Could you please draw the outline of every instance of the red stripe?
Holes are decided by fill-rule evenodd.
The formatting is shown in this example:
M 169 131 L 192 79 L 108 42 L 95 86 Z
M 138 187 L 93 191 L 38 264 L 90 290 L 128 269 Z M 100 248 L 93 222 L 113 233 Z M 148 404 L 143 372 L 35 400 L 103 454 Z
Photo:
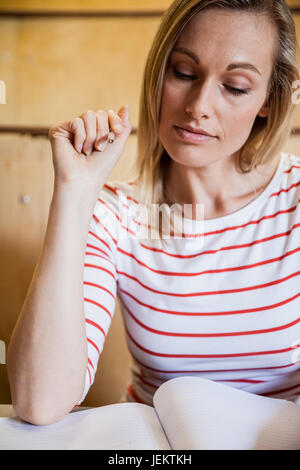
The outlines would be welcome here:
M 138 377 L 138 379 L 146 385 L 156 390 L 159 386 L 158 386 L 147 381 L 142 377 L 142 375 L 134 371 L 132 371 L 133 374 Z
M 211 232 L 205 232 L 204 234 L 205 236 L 217 233 L 221 233 L 228 230 L 234 230 L 238 228 L 242 228 L 252 224 L 256 224 L 268 218 L 272 218 L 280 214 L 286 213 L 295 210 L 296 206 L 292 208 L 284 211 L 279 211 L 274 214 L 267 216 L 265 216 L 255 221 L 251 221 L 245 224 L 238 226 L 232 227 L 228 227 L 224 229 Z M 103 204 L 113 213 L 120 223 L 122 223 L 122 219 L 118 216 L 114 210 L 103 200 L 99 197 L 99 201 Z M 271 194 L 270 197 L 274 196 L 278 196 L 282 192 L 288 192 L 293 188 L 299 186 L 300 182 L 292 185 L 287 189 L 279 191 L 281 192 Z M 119 199 L 119 188 L 116 187 L 114 188 L 108 185 L 104 185 L 107 189 L 111 190 Z M 126 199 L 134 201 L 137 205 L 141 203 L 130 196 L 126 195 Z M 150 230 L 151 226 L 148 224 L 142 224 L 134 219 L 137 224 L 147 226 Z M 203 232 L 199 234 L 192 234 L 192 237 L 203 236 Z M 300 168 L 296 166 L 291 166 L 291 168 L 284 173 L 290 172 L 292 168 Z M 152 249 L 154 248 L 139 244 L 147 249 Z M 191 234 L 183 234 L 183 238 L 186 236 L 191 236 Z M 128 184 L 136 184 L 134 181 Z M 166 255 L 170 253 L 165 252 L 162 250 Z M 126 228 L 123 224 L 122 227 Z
M 180 374 L 201 373 L 205 374 L 210 373 L 238 372 L 247 371 L 257 371 L 279 369 L 293 367 L 299 363 L 300 363 L 300 360 L 294 363 L 276 366 L 263 367 L 234 369 L 230 369 L 198 370 L 166 370 L 158 369 L 151 367 L 147 365 L 137 358 L 137 356 L 130 349 L 130 354 L 131 354 L 135 362 L 144 368 L 151 371 L 161 374 Z
M 157 290 L 150 287 L 141 282 L 138 278 L 122 271 L 117 271 L 118 275 L 123 275 L 130 279 L 131 279 L 141 285 L 145 289 L 158 294 L 163 295 L 174 297 L 190 297 L 199 296 L 216 295 L 242 292 L 247 291 L 254 290 L 267 287 L 274 285 L 279 284 L 299 275 L 300 275 L 300 271 L 298 271 L 280 279 L 266 283 L 242 288 L 213 291 L 208 291 L 185 293 L 177 293 L 162 291 Z M 300 251 L 300 248 L 296 250 Z
M 111 319 L 112 317 L 112 316 L 110 312 L 106 307 L 99 303 L 91 299 L 85 298 L 84 297 L 84 301 L 91 303 L 102 309 L 108 314 Z
M 141 401 L 140 399 L 137 395 L 131 384 L 130 383 L 127 387 L 127 390 L 132 397 L 133 397 L 135 401 L 139 403 L 143 403 L 142 399 Z
M 229 379 L 225 378 L 227 379 L 214 379 L 215 382 L 229 382 L 248 383 L 254 384 L 259 383 L 266 383 L 266 381 L 262 380 L 242 379 Z M 155 389 L 159 388 L 159 386 L 151 383 L 145 380 L 142 376 L 142 375 L 134 371 L 132 371 L 133 375 L 134 375 L 139 378 L 137 379 L 149 386 Z
M 87 243 L 86 246 L 87 247 L 94 249 L 100 252 L 106 256 L 108 260 L 109 258 L 110 260 L 110 255 L 105 251 L 94 245 Z M 111 249 L 110 252 L 112 251 Z
M 289 170 L 285 170 L 284 173 L 290 173 L 292 169 L 297 168 L 295 169 L 300 168 L 300 166 L 294 165 L 292 166 L 291 167 Z
M 94 233 L 91 231 L 88 232 L 88 233 L 95 237 L 95 238 L 103 244 L 112 252 L 111 248 L 108 243 L 104 240 L 102 239 Z M 96 216 L 93 217 L 96 219 L 97 223 L 99 223 L 99 221 L 96 217 Z
M 90 252 L 86 252 L 85 255 L 88 255 L 98 257 L 105 260 L 106 261 L 107 261 L 112 264 L 114 268 L 116 268 L 115 263 L 110 259 L 104 256 L 94 253 Z
M 87 340 L 97 351 L 99 355 L 100 353 L 100 351 L 97 345 L 89 338 L 87 338 Z
M 140 345 L 132 336 L 125 325 L 125 329 L 127 334 L 130 339 L 139 349 L 148 354 L 155 356 L 169 358 L 218 358 L 239 357 L 243 357 L 264 355 L 273 354 L 279 354 L 294 350 L 296 349 L 296 346 L 275 350 L 258 351 L 242 353 L 218 354 L 171 354 L 155 352 Z M 300 343 L 296 345 L 300 348 Z
M 279 211 L 276 213 L 269 216 L 265 216 L 260 219 L 256 221 L 251 221 L 242 225 L 233 227 L 228 227 L 224 229 L 211 232 L 196 234 L 187 234 L 183 233 L 182 236 L 184 238 L 189 236 L 195 238 L 199 236 L 206 236 L 209 234 L 221 233 L 230 230 L 234 230 L 238 228 L 243 228 L 252 224 L 257 224 L 266 219 L 275 217 L 279 214 L 287 213 L 295 210 L 296 206 L 295 206 L 287 210 Z M 114 215 L 117 219 L 123 228 L 124 228 L 133 235 L 137 235 L 122 223 L 123 222 L 116 212 L 101 199 L 98 200 L 103 203 Z M 134 221 L 140 225 L 147 226 L 150 230 L 152 225 L 140 223 L 134 219 Z M 163 250 L 159 250 L 171 256 L 179 256 L 177 255 L 173 255 Z M 141 243 L 140 245 L 148 249 L 153 249 Z M 184 257 L 191 257 L 196 255 L 187 255 Z M 174 232 L 171 232 L 170 236 L 174 236 Z
M 220 382 L 230 382 L 247 383 L 253 384 L 260 383 L 265 383 L 267 382 L 263 380 L 259 380 L 243 379 L 218 379 L 213 381 Z
M 114 300 L 116 300 L 116 296 L 106 288 L 97 284 L 91 282 L 85 281 L 82 283 L 85 285 L 87 285 L 101 289 L 105 291 L 112 296 Z
M 259 394 L 265 396 L 269 396 L 278 394 L 293 390 L 296 388 L 298 388 L 300 385 L 300 384 L 296 384 L 298 385 L 295 385 L 291 387 L 283 389 L 281 389 L 266 393 L 263 394 Z
M 133 235 L 135 235 L 137 234 L 130 229 L 124 225 L 122 220 L 116 212 L 109 206 L 108 205 L 105 201 L 100 198 L 98 200 L 108 208 L 111 212 L 117 219 L 122 228 L 123 228 Z M 100 222 L 99 219 L 98 221 Z M 104 225 L 103 227 L 105 228 Z
M 227 227 L 223 229 L 220 229 L 213 231 L 196 234 L 182 234 L 183 238 L 188 237 L 196 238 L 202 236 L 206 237 L 210 235 L 214 235 L 223 233 L 228 231 L 246 227 L 255 224 L 257 224 L 264 220 L 273 218 L 281 214 L 289 213 L 295 210 L 298 206 L 294 206 L 291 208 L 286 210 L 282 210 L 270 215 L 261 217 L 261 218 L 255 221 L 251 221 L 244 224 L 235 226 Z M 179 255 L 172 253 L 170 253 L 162 249 L 155 248 L 151 246 L 148 246 L 140 242 L 139 245 L 142 247 L 151 251 L 159 252 L 165 254 L 169 256 L 181 258 L 190 258 L 198 255 Z M 300 199 L 297 201 L 300 202 Z M 145 225 L 147 224 L 142 224 Z
M 293 321 L 289 323 L 276 327 L 258 330 L 238 331 L 233 332 L 213 333 L 182 333 L 165 331 L 154 329 L 146 325 L 140 321 L 124 303 L 120 297 L 120 301 L 131 317 L 136 323 L 144 329 L 152 333 L 165 336 L 176 337 L 184 337 L 188 338 L 199 337 L 219 337 L 240 336 L 247 335 L 262 334 L 284 330 L 296 325 L 296 324 L 300 323 L 300 317 Z
M 116 279 L 114 274 L 112 272 L 105 268 L 101 266 L 94 265 L 86 263 L 84 263 L 84 267 L 86 267 L 98 269 L 102 271 L 106 272 L 114 278 L 112 279 Z
M 194 237 L 201 236 L 206 236 L 209 234 L 220 233 L 229 230 L 234 230 L 238 228 L 242 228 L 252 224 L 256 224 L 260 222 L 265 219 L 274 217 L 279 214 L 290 212 L 296 209 L 296 205 L 292 208 L 284 211 L 279 211 L 275 214 L 269 216 L 265 216 L 260 219 L 256 221 L 251 221 L 245 224 L 238 226 L 232 227 L 228 227 L 222 230 L 216 230 L 218 231 L 196 234 L 182 234 L 183 238 L 190 236 Z M 99 201 L 107 207 L 113 214 L 117 219 L 123 228 L 135 236 L 137 234 L 124 225 L 122 220 L 114 210 L 103 200 L 99 197 Z M 140 245 L 147 249 L 152 249 L 152 247 L 148 247 L 140 242 Z M 287 190 L 282 191 L 289 191 L 293 187 L 298 186 L 300 183 L 295 184 L 297 185 L 293 185 Z M 150 229 L 152 227 L 148 224 L 139 224 L 146 226 Z M 163 250 L 161 251 L 172 256 L 179 256 L 170 254 Z M 186 255 L 186 257 L 192 257 L 196 255 Z M 94 216 L 96 220 L 100 223 L 99 219 L 95 216 Z M 276 192 L 269 197 L 276 195 Z M 170 236 L 174 235 L 173 231 Z M 111 238 L 116 242 L 110 234 Z M 106 228 L 101 224 L 104 229 Z M 135 220 L 136 224 L 138 222 Z M 233 247 L 236 248 L 238 247 Z
M 103 333 L 104 337 L 106 336 L 105 333 L 105 332 L 102 328 L 101 326 L 94 322 L 88 319 L 85 319 L 86 323 L 90 324 L 98 329 Z
M 222 233 L 247 227 L 251 225 L 256 225 L 265 220 L 274 218 L 282 214 L 286 214 L 294 211 L 297 209 L 297 205 L 287 209 L 278 211 L 273 214 L 263 216 L 259 219 L 250 221 L 240 225 L 235 225 L 230 227 L 226 227 L 222 229 L 214 230 L 209 232 L 191 233 L 183 234 L 183 238 L 187 237 L 197 238 L 202 236 L 206 237 L 210 235 L 219 235 Z M 168 253 L 167 251 L 145 245 L 143 243 L 139 243 L 142 247 L 152 251 L 158 251 L 170 256 L 177 256 L 176 254 Z M 189 255 L 181 255 L 182 258 L 189 257 Z M 139 224 L 147 226 L 147 224 Z M 148 228 L 152 227 L 148 224 Z M 172 232 L 171 235 L 175 235 Z M 297 201 L 300 202 L 300 199 Z
M 118 196 L 119 190 L 119 188 L 118 187 L 114 187 L 114 188 L 107 184 L 104 185 L 104 186 L 111 190 L 114 194 Z M 130 200 L 132 200 L 138 204 L 140 203 L 137 200 L 130 196 L 126 195 L 126 198 Z M 134 181 L 126 183 L 129 185 L 136 185 L 136 182 Z
M 103 186 L 111 191 L 116 195 L 118 195 L 118 193 L 116 189 L 107 184 L 104 184 Z
M 289 303 L 294 300 L 300 296 L 300 292 L 297 294 L 283 301 L 273 304 L 265 306 L 254 308 L 245 309 L 228 311 L 208 312 L 191 312 L 177 311 L 162 309 L 153 306 L 145 303 L 139 300 L 127 291 L 120 288 L 119 290 L 130 297 L 140 305 L 148 308 L 148 309 L 163 313 L 174 315 L 189 316 L 216 316 L 227 315 L 242 314 L 258 312 L 273 309 Z
M 263 216 L 259 219 L 255 220 L 239 225 L 227 227 L 215 231 L 194 233 L 186 233 L 182 232 L 182 238 L 192 238 L 205 237 L 211 235 L 219 234 L 247 227 L 251 225 L 256 225 L 265 220 L 277 217 L 278 215 L 290 213 L 297 209 L 297 205 L 285 210 L 281 210 L 267 216 Z M 173 256 L 178 256 L 175 254 L 169 253 L 164 250 L 151 247 L 140 243 L 141 246 L 147 249 L 155 251 L 160 251 L 168 255 Z M 153 227 L 149 224 L 142 223 L 135 219 L 132 219 L 137 225 L 147 227 L 149 230 Z M 170 237 L 175 235 L 173 231 L 170 231 Z M 188 257 L 187 255 L 181 255 L 181 257 Z
M 95 370 L 93 365 L 90 359 L 91 358 L 88 358 L 88 362 L 91 366 L 93 369 L 94 370 Z
M 292 189 L 298 187 L 300 184 L 300 180 L 299 182 L 292 184 L 289 188 L 285 189 L 282 188 L 280 191 L 276 192 L 271 194 L 270 197 L 277 196 L 278 196 L 282 193 L 284 193 L 288 192 Z
M 278 261 L 280 261 L 286 257 L 291 255 L 300 251 L 300 247 L 285 253 L 279 257 L 273 258 L 259 262 L 248 265 L 226 268 L 220 269 L 208 270 L 197 272 L 192 272 L 188 273 L 184 272 L 174 272 L 158 270 L 151 268 L 147 265 L 138 259 L 132 254 L 124 250 L 117 246 L 117 250 L 121 253 L 135 260 L 138 264 L 155 273 L 164 275 L 169 276 L 176 276 L 185 277 L 202 275 L 211 273 L 213 274 L 227 272 L 231 272 L 253 268 Z M 209 252 L 200 252 L 195 256 L 200 256 L 203 254 L 209 254 L 207 253 L 215 254 L 216 250 L 212 250 Z M 216 251 L 221 251 L 220 249 Z
M 109 230 L 108 230 L 106 226 L 104 226 L 94 213 L 93 216 L 93 217 L 95 220 L 102 228 L 108 235 L 115 244 L 117 245 L 117 242 L 111 234 Z M 99 239 L 100 241 L 102 240 L 100 239 Z

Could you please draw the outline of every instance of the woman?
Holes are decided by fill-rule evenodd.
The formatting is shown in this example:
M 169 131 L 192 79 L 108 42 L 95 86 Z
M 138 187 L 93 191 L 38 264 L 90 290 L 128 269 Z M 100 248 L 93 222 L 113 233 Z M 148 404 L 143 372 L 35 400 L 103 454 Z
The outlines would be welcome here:
M 137 180 L 128 182 L 106 182 L 112 169 L 120 157 L 131 129 L 128 108 L 122 107 L 117 115 L 114 111 L 91 111 L 49 130 L 55 173 L 55 182 L 44 246 L 8 350 L 8 370 L 15 412 L 24 419 L 35 424 L 44 424 L 59 420 L 74 407 L 82 402 L 94 380 L 96 368 L 113 315 L 117 293 L 120 300 L 129 349 L 132 355 L 132 380 L 121 400 L 138 401 L 151 405 L 154 392 L 162 382 L 181 375 L 197 375 L 254 393 L 296 401 L 300 392 L 300 370 L 298 354 L 300 343 L 299 308 L 299 194 L 300 158 L 280 151 L 290 135 L 294 107 L 291 85 L 299 78 L 295 26 L 285 1 L 249 0 L 176 0 L 165 13 L 148 57 L 141 96 L 138 141 Z M 158 236 L 140 238 L 139 229 L 151 225 L 134 211 L 140 204 L 148 209 L 151 204 L 163 204 L 163 222 L 168 218 L 170 205 L 175 204 L 175 216 L 186 203 L 183 237 L 164 236 L 165 226 L 159 222 Z

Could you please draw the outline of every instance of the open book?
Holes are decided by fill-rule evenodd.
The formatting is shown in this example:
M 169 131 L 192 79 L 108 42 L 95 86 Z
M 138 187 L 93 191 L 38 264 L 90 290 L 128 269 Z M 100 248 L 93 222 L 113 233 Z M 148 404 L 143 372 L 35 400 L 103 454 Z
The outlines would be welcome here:
M 43 426 L 30 425 L 17 418 L 0 418 L 0 449 L 114 449 L 133 450 L 148 449 L 155 450 L 202 449 L 209 450 L 234 449 L 270 449 L 277 450 L 300 449 L 300 406 L 287 400 L 264 397 L 246 392 L 202 378 L 186 376 L 172 379 L 162 384 L 155 393 L 153 401 L 154 407 L 137 403 L 120 403 L 71 413 L 59 422 Z

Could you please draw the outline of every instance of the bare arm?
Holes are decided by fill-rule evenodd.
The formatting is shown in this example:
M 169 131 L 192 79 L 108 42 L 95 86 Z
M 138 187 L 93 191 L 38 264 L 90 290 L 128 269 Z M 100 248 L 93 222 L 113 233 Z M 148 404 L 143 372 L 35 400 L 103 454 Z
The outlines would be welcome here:
M 84 388 L 87 365 L 87 345 L 84 310 L 83 275 L 85 250 L 91 218 L 100 191 L 108 176 L 120 157 L 131 130 L 127 111 L 123 108 L 120 112 L 121 117 L 110 113 L 110 126 L 116 134 L 115 142 L 111 145 L 107 143 L 109 124 L 106 112 L 99 111 L 96 115 L 92 112 L 85 113 L 82 120 L 78 118 L 51 129 L 51 142 L 54 162 L 55 176 L 54 190 L 50 208 L 47 228 L 44 242 L 35 271 L 7 351 L 7 366 L 13 406 L 18 416 L 33 424 L 48 424 L 59 420 L 67 414 L 81 398 Z M 98 143 L 104 141 L 106 151 L 98 151 Z M 123 129 L 118 131 L 116 126 L 117 122 L 122 122 Z
M 87 361 L 87 351 L 83 299 L 83 269 L 85 248 L 90 220 L 97 197 L 94 193 L 89 201 L 81 199 L 76 187 L 58 187 L 54 191 L 51 203 L 47 228 L 43 247 L 24 303 L 10 342 L 7 354 L 7 364 L 13 404 L 16 412 L 22 419 L 37 424 L 43 424 L 60 419 L 71 410 L 74 405 L 80 398 L 83 391 Z

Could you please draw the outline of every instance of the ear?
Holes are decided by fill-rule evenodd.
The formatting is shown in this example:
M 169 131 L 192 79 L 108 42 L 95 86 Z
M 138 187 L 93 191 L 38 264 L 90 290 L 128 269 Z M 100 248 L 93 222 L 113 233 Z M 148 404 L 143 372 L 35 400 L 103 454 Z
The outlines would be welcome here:
M 269 111 L 267 106 L 263 106 L 258 114 L 258 116 L 264 118 L 268 116 Z

